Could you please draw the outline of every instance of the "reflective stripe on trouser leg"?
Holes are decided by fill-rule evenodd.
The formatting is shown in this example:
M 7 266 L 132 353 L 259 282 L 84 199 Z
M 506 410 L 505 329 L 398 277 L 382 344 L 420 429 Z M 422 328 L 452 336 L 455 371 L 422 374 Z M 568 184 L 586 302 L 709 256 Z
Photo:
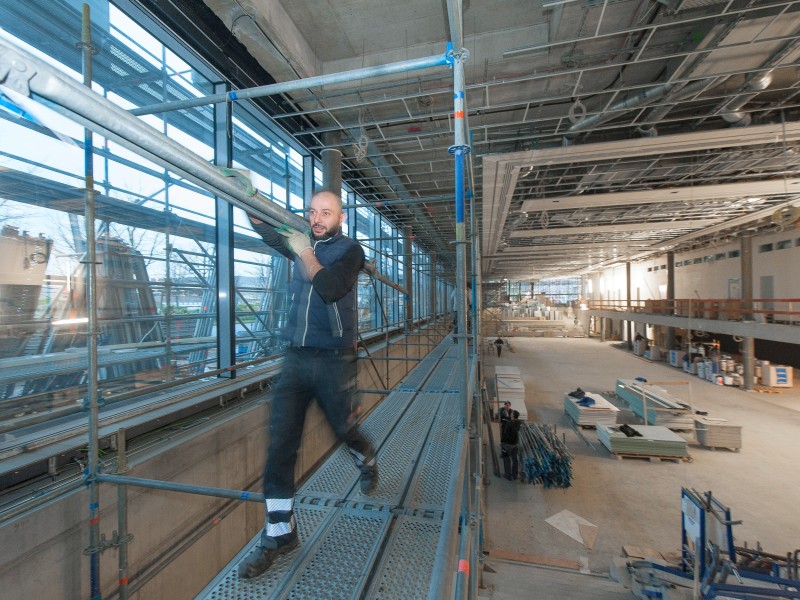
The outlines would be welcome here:
M 267 498 L 265 501 L 267 510 L 265 528 L 265 532 L 268 537 L 274 538 L 286 535 L 292 533 L 295 528 L 295 521 L 293 513 L 294 498 Z
M 265 528 L 266 535 L 269 537 L 276 538 L 292 533 L 294 531 L 296 522 L 294 516 L 291 515 L 288 522 L 282 522 L 272 523 L 268 521 Z

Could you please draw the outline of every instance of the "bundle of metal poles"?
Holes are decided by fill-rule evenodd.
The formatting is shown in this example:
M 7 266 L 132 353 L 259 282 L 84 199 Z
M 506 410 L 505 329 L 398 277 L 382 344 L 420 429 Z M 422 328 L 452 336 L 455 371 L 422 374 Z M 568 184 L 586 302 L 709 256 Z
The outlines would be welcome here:
M 572 458 L 564 442 L 558 439 L 554 426 L 524 422 L 520 430 L 519 443 L 519 458 L 523 475 L 528 483 L 537 484 L 542 483 L 546 489 L 553 488 L 566 488 L 571 486 L 572 475 L 571 462 Z

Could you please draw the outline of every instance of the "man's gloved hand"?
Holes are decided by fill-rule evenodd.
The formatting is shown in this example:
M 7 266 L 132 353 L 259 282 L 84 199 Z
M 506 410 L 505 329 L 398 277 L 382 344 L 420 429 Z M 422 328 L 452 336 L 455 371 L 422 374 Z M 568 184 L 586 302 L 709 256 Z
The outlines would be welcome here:
M 298 256 L 303 252 L 307 250 L 312 250 L 310 240 L 308 235 L 293 229 L 285 224 L 275 229 L 275 231 L 286 238 L 286 243 L 291 251 Z

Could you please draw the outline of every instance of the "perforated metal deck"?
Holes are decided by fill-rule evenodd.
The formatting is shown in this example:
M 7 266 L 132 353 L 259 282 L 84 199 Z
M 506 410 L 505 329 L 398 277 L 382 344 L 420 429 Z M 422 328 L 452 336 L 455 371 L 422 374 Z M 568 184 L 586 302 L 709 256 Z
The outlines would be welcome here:
M 361 429 L 378 448 L 379 486 L 369 497 L 361 494 L 358 484 L 358 473 L 347 450 L 342 445 L 298 490 L 295 506 L 300 546 L 290 554 L 280 557 L 264 575 L 253 580 L 239 580 L 235 568 L 258 542 L 257 535 L 197 597 L 215 600 L 270 598 L 283 599 L 427 599 L 438 546 L 444 531 L 445 505 L 452 494 L 462 493 L 458 467 L 462 445 L 464 409 L 456 374 L 456 346 L 447 338 L 369 415 Z

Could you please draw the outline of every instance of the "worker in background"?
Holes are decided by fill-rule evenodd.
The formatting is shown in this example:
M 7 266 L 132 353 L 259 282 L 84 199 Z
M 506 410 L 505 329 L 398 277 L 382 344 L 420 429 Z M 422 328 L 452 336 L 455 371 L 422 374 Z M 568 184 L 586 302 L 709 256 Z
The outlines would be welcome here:
M 377 486 L 378 476 L 374 447 L 360 432 L 356 422 L 359 411 L 353 395 L 356 379 L 356 349 L 357 321 L 356 282 L 364 261 L 363 249 L 358 243 L 342 234 L 341 225 L 345 217 L 339 195 L 330 191 L 317 191 L 312 198 L 308 214 L 311 234 L 295 231 L 285 226 L 275 229 L 250 215 L 251 224 L 267 244 L 294 262 L 293 274 L 290 288 L 292 300 L 284 336 L 288 341 L 282 372 L 273 394 L 269 427 L 270 441 L 263 482 L 266 507 L 266 523 L 261 535 L 261 543 L 239 565 L 239 576 L 246 579 L 256 577 L 265 572 L 279 555 L 287 553 L 298 545 L 293 509 L 295 465 L 307 409 L 312 400 L 316 400 L 338 439 L 346 444 L 360 473 L 361 494 L 370 494 Z
M 510 401 L 505 401 L 503 405 L 499 411 L 499 418 L 501 433 L 505 424 L 511 419 L 511 414 L 512 410 Z
M 504 475 L 506 479 L 512 481 L 517 479 L 519 469 L 518 448 L 521 423 L 519 420 L 520 413 L 516 410 L 512 410 L 510 418 L 501 429 L 501 455 L 503 458 Z
M 500 357 L 501 355 L 504 342 L 502 338 L 498 336 L 498 338 L 493 342 L 496 349 L 497 355 L 497 357 Z

